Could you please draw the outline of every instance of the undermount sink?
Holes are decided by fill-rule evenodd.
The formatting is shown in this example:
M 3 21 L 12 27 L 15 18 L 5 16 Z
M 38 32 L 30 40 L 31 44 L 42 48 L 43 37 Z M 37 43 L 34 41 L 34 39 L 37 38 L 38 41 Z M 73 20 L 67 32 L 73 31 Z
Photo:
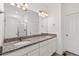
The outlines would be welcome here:
M 27 45 L 31 43 L 31 41 L 24 41 L 14 44 L 16 47 L 21 47 Z

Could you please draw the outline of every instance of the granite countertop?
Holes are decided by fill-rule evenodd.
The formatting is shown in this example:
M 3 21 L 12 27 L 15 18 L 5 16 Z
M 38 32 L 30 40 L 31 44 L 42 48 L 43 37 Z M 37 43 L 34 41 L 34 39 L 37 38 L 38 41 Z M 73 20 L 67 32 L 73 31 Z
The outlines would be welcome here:
M 56 34 L 48 35 L 50 34 L 46 35 L 42 35 L 29 38 L 22 38 L 22 40 L 20 41 L 21 40 L 11 41 L 13 42 L 8 42 L 4 43 L 2 52 L 3 54 L 8 52 L 13 51 L 17 49 L 21 48 L 25 46 L 30 46 L 34 44 L 36 44 L 43 41 L 56 37 Z M 16 44 L 20 43 L 21 42 L 21 45 L 16 46 Z M 22 42 L 25 43 L 27 42 L 29 44 L 22 44 Z

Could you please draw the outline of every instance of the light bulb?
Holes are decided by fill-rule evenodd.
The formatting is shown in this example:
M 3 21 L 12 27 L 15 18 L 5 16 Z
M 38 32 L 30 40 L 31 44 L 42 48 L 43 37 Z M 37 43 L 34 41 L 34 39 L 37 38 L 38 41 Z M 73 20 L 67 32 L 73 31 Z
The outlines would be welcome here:
M 21 8 L 20 4 L 17 4 L 17 7 L 20 8 Z
M 26 2 L 24 6 L 27 8 L 29 7 L 29 6 Z
M 47 12 L 46 14 L 45 12 L 45 16 L 48 16 Z
M 26 8 L 24 7 L 21 8 L 24 10 L 26 10 Z

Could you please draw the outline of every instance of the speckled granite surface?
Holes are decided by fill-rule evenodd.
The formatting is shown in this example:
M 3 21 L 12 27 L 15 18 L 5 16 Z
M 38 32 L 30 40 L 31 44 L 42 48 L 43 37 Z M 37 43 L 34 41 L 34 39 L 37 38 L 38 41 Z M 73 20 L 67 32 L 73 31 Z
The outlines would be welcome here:
M 47 34 L 49 35 L 44 35 L 33 37 L 24 39 L 21 41 L 17 40 L 10 42 L 4 43 L 3 48 L 2 54 L 3 53 L 5 53 L 10 51 L 13 50 L 20 48 L 24 46 L 26 46 L 30 45 L 44 41 L 55 37 L 57 36 L 54 34 L 51 35 Z M 30 41 L 31 43 L 19 46 L 15 46 L 16 43 L 23 42 L 24 41 Z

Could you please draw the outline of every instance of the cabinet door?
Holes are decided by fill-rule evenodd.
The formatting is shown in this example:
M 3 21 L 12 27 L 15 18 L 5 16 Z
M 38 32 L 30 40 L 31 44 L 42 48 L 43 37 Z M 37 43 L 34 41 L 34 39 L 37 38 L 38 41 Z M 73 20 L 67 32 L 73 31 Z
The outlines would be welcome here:
M 40 56 L 48 56 L 49 54 L 48 48 L 49 50 L 48 45 L 44 45 L 46 46 L 40 47 Z
M 40 43 L 40 47 L 42 47 L 48 45 L 48 41 L 45 41 Z
M 53 38 L 52 41 L 51 45 L 52 43 L 52 52 L 53 54 L 56 50 L 57 45 L 56 42 L 57 38 Z
M 32 46 L 28 47 L 31 48 L 29 50 L 31 51 L 28 52 L 28 56 L 39 56 L 40 50 L 39 51 L 40 46 L 39 48 L 39 44 L 39 43 Z
M 56 38 L 55 38 L 48 40 L 49 44 L 48 42 L 49 54 L 52 55 L 56 50 Z
M 39 49 L 36 49 L 28 53 L 28 56 L 39 56 L 40 54 L 39 55 L 40 51 Z
M 51 56 L 56 50 L 56 38 L 51 38 L 53 39 L 50 39 L 41 43 L 40 44 L 40 55 L 43 56 Z

